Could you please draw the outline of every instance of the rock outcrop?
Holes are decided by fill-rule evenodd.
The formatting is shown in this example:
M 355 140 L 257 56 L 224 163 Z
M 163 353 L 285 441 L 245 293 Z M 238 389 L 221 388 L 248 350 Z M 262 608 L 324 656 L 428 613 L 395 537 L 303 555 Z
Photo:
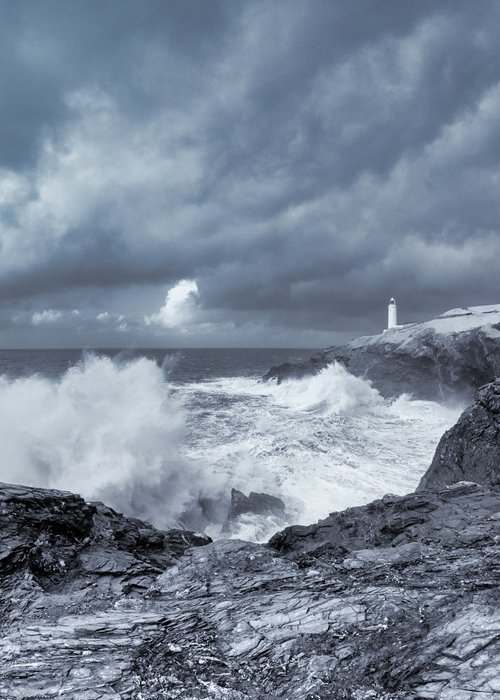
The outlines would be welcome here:
M 445 433 L 439 443 L 430 467 L 422 478 L 417 490 L 439 488 L 464 479 L 488 486 L 500 487 L 500 379 L 481 388 L 477 394 L 476 401 L 463 412 L 455 426 Z
M 387 496 L 370 504 L 333 514 L 314 525 L 288 527 L 265 546 L 232 539 L 215 541 L 184 531 L 162 532 L 143 522 L 123 517 L 102 504 L 90 504 L 69 493 L 0 485 L 0 698 L 51 700 L 203 700 L 466 700 L 499 698 L 500 624 L 500 498 L 497 424 L 500 404 L 500 381 L 480 390 L 477 402 L 447 435 L 441 448 L 443 461 L 430 467 L 428 482 L 438 485 L 406 496 Z M 466 479 L 445 487 L 433 473 L 451 460 L 445 479 Z M 234 494 L 234 508 L 249 506 L 245 496 Z M 470 482 L 484 474 L 483 485 Z
M 237 534 L 239 530 L 245 527 L 245 522 L 251 520 L 255 530 L 255 518 L 259 521 L 256 529 L 259 529 L 258 524 L 263 531 L 268 530 L 267 538 L 269 535 L 269 530 L 284 526 L 286 522 L 285 504 L 281 499 L 266 493 L 262 493 L 250 492 L 248 497 L 240 491 L 233 488 L 231 491 L 231 501 L 227 516 L 222 528 L 222 534 Z
M 155 612 L 141 612 L 138 602 L 159 575 L 174 564 L 188 548 L 209 543 L 210 538 L 181 530 L 161 531 L 142 521 L 123 516 L 101 503 L 88 504 L 77 495 L 65 492 L 0 484 L 0 593 L 1 628 L 0 654 L 2 670 L 0 676 L 0 699 L 63 697 L 68 699 L 113 698 L 136 697 L 132 690 L 136 647 L 157 630 L 163 617 Z
M 280 382 L 286 379 L 295 379 L 317 373 L 333 362 L 340 362 L 351 374 L 370 380 L 385 398 L 407 393 L 421 399 L 444 400 L 457 398 L 470 400 L 478 388 L 500 376 L 500 307 L 478 307 L 470 309 L 460 309 L 451 311 L 434 320 L 419 324 L 411 324 L 387 331 L 379 335 L 360 338 L 342 346 L 331 347 L 315 355 L 308 361 L 294 365 L 290 363 L 274 367 L 264 376 L 265 381 L 275 379 Z
M 68 509 L 58 496 L 46 512 L 51 517 L 54 556 L 62 556 L 63 548 L 76 545 L 78 552 L 63 564 L 44 564 L 43 577 L 20 552 L 23 526 L 17 530 L 17 557 L 12 558 L 2 576 L 2 614 L 0 698 L 34 698 L 159 700 L 170 697 L 185 700 L 329 699 L 497 698 L 500 688 L 497 670 L 500 651 L 499 577 L 500 493 L 471 483 L 405 497 L 388 497 L 369 506 L 334 515 L 310 528 L 291 528 L 273 539 L 270 547 L 233 540 L 223 540 L 188 550 L 178 559 L 178 535 L 163 572 L 147 558 L 150 548 L 161 552 L 158 541 L 145 538 L 143 552 L 134 526 L 126 547 L 112 536 L 115 515 L 103 512 L 94 557 L 90 510 L 67 494 Z M 26 488 L 18 511 L 11 498 L 12 491 L 3 487 L 3 511 L 13 537 L 18 514 L 31 532 L 25 509 L 30 493 Z M 71 514 L 73 505 L 86 511 L 88 520 L 66 535 L 53 528 L 58 512 Z M 24 555 L 36 545 L 29 534 Z

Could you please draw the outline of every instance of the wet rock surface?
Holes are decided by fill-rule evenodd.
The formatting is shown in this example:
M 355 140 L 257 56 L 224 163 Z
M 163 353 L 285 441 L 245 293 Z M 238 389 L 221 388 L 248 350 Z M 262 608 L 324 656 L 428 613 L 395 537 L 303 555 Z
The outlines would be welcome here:
M 482 389 L 463 426 L 478 433 L 475 451 L 463 450 L 459 482 L 402 496 L 389 495 L 368 505 L 332 514 L 315 525 L 290 527 L 274 536 L 267 546 L 236 540 L 215 541 L 184 531 L 161 532 L 146 523 L 121 516 L 102 504 L 88 504 L 74 494 L 0 484 L 0 583 L 1 589 L 0 698 L 98 700 L 125 698 L 136 700 L 244 700 L 279 699 L 468 700 L 500 697 L 500 494 L 495 476 L 480 486 L 468 478 L 478 470 L 470 456 L 496 441 L 490 422 L 497 419 L 498 385 Z M 446 445 L 459 453 L 460 433 L 450 433 Z M 491 469 L 486 474 L 499 474 L 500 464 L 491 451 Z
M 496 325 L 457 333 L 440 333 L 431 328 L 415 324 L 410 329 L 392 330 L 386 334 L 362 338 L 342 346 L 335 346 L 318 353 L 306 362 L 295 364 L 289 363 L 273 367 L 264 377 L 266 381 L 275 380 L 279 383 L 288 379 L 299 379 L 305 376 L 316 374 L 333 362 L 337 362 L 344 366 L 351 374 L 370 380 L 375 388 L 385 397 L 394 397 L 406 392 L 416 398 L 428 400 L 471 400 L 478 388 L 500 376 L 500 325 Z
M 424 496 L 404 509 L 408 517 L 415 511 L 428 535 L 424 542 L 412 537 L 391 547 L 389 535 L 377 548 L 366 544 L 372 538 L 368 530 L 348 539 L 348 547 L 315 547 L 302 554 L 304 537 L 294 557 L 289 548 L 278 557 L 270 549 L 236 541 L 221 542 L 193 551 L 157 580 L 150 592 L 167 601 L 181 587 L 179 602 L 202 601 L 196 608 L 201 618 L 195 627 L 209 635 L 202 653 L 217 660 L 220 670 L 210 676 L 211 682 L 227 689 L 226 697 L 313 698 L 420 698 L 473 697 L 476 692 L 492 697 L 499 691 L 496 670 L 500 648 L 500 617 L 498 613 L 498 538 L 500 534 L 500 495 L 470 484 L 429 496 L 430 506 L 423 508 Z M 180 664 L 175 667 L 179 685 L 190 683 L 189 692 L 179 690 L 179 697 L 218 697 L 201 694 L 192 678 L 187 681 Z M 177 635 L 174 643 L 189 656 L 189 635 Z M 162 669 L 156 661 L 156 672 L 167 677 L 173 668 L 164 655 Z M 443 517 L 457 518 L 445 529 L 438 514 L 441 507 Z M 389 521 L 394 509 L 392 501 L 379 507 L 389 511 Z M 457 526 L 463 535 L 457 541 Z
M 1 642 L 0 698 L 94 698 L 121 697 L 114 684 L 123 684 L 125 697 L 134 697 L 131 682 L 133 661 L 131 651 L 157 628 L 161 614 L 135 611 L 136 602 L 163 571 L 172 565 L 190 547 L 208 544 L 210 538 L 181 530 L 161 531 L 137 519 L 124 517 L 102 503 L 88 503 L 73 493 L 0 484 L 0 618 Z
M 244 528 L 246 519 L 249 519 L 255 528 L 255 519 L 258 518 L 261 522 L 261 527 L 263 531 L 278 527 L 283 527 L 286 523 L 285 503 L 281 499 L 266 493 L 260 493 L 252 492 L 247 496 L 239 490 L 233 488 L 231 491 L 231 500 L 227 516 L 222 528 L 222 533 L 228 535 L 237 533 L 240 528 Z
M 500 379 L 483 387 L 478 391 L 475 402 L 463 412 L 456 425 L 444 434 L 439 443 L 430 467 L 420 482 L 418 489 L 438 488 L 465 478 L 478 483 L 500 487 Z
M 290 528 L 266 546 L 227 539 L 185 551 L 184 557 L 170 559 L 163 573 L 150 571 L 155 565 L 131 552 L 109 545 L 107 563 L 100 556 L 71 577 L 45 588 L 30 572 L 28 562 L 3 577 L 0 697 L 9 698 L 225 698 L 452 698 L 496 697 L 500 690 L 497 670 L 500 651 L 499 575 L 500 493 L 466 482 L 445 490 L 400 498 L 389 497 L 370 506 L 336 514 L 310 528 Z M 142 572 L 144 587 L 136 585 Z

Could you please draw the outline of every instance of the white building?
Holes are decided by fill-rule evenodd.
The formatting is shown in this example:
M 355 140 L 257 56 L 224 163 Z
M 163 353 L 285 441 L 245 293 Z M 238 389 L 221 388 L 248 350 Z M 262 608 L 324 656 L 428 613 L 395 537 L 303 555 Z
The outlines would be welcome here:
M 395 299 L 391 297 L 388 307 L 388 322 L 387 329 L 395 328 L 398 326 L 397 321 L 397 305 Z

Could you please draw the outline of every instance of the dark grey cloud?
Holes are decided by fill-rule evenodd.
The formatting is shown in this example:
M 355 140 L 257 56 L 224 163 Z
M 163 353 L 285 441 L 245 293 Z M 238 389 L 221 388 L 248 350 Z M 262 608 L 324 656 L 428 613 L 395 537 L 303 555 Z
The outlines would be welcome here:
M 14 340 L 51 326 L 63 343 L 92 337 L 123 342 L 236 342 L 265 342 L 273 328 L 282 343 L 304 338 L 321 345 L 329 332 L 371 332 L 381 325 L 387 296 L 396 295 L 409 320 L 422 318 L 450 307 L 499 301 L 500 61 L 498 2 L 382 0 L 296 2 L 292 0 L 76 1 L 0 2 L 0 58 L 4 72 L 0 87 L 0 292 L 4 303 L 0 321 Z M 175 317 L 186 325 L 178 329 L 167 319 Z M 196 287 L 182 286 L 180 280 L 196 280 Z
M 194 65 L 212 53 L 227 32 L 238 3 L 220 3 L 216 1 L 188 0 L 182 2 L 155 0 L 140 2 L 133 0 L 86 0 L 67 3 L 63 0 L 21 0 L 15 3 L 3 0 L 0 4 L 0 58 L 2 65 L 2 77 L 0 111 L 2 127 L 0 134 L 0 162 L 9 165 L 33 164 L 42 135 L 48 130 L 56 128 L 69 117 L 63 99 L 68 91 L 86 86 L 97 85 L 119 97 L 127 108 L 140 112 L 160 101 L 166 90 L 174 88 L 176 100 L 180 99 L 187 88 L 184 75 L 172 84 L 177 69 L 185 63 Z M 150 65 L 151 75 L 141 75 L 141 66 L 148 54 L 160 56 L 162 47 L 166 47 L 179 57 L 177 66 Z

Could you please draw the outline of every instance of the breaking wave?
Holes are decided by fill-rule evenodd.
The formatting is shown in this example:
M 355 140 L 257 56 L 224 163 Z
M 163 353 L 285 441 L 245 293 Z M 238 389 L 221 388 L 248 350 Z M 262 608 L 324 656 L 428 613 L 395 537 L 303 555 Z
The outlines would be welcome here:
M 201 479 L 194 466 L 180 456 L 179 447 L 184 433 L 185 415 L 181 401 L 172 396 L 161 368 L 153 361 L 142 358 L 124 361 L 89 355 L 57 380 L 49 379 L 36 375 L 12 380 L 4 377 L 0 378 L 0 438 L 3 454 L 2 477 L 4 481 L 74 491 L 88 499 L 104 501 L 125 513 L 152 520 L 159 526 L 171 525 L 197 494 L 197 487 Z
M 234 487 L 244 492 L 263 491 L 284 499 L 290 522 L 309 523 L 345 507 L 363 504 L 388 492 L 403 494 L 413 490 L 430 462 L 440 435 L 455 422 L 460 409 L 423 401 L 414 401 L 404 396 L 393 402 L 385 401 L 371 385 L 333 364 L 316 376 L 279 384 L 264 384 L 252 377 L 212 378 L 204 381 L 175 383 L 168 373 L 173 369 L 168 359 L 161 364 L 147 358 L 116 358 L 88 355 L 56 380 L 37 375 L 15 379 L 0 377 L 0 437 L 3 453 L 2 481 L 75 491 L 89 500 L 102 500 L 122 512 L 149 520 L 161 528 L 184 523 L 189 527 L 204 526 L 203 501 L 208 501 L 219 527 L 224 518 L 230 491 Z M 262 541 L 270 535 L 260 519 L 247 518 L 239 536 Z
M 316 521 L 333 511 L 364 504 L 389 492 L 403 494 L 413 490 L 432 459 L 435 448 L 443 432 L 455 422 L 462 407 L 446 407 L 430 401 L 414 401 L 405 395 L 392 402 L 385 400 L 368 382 L 350 375 L 341 365 L 331 365 L 315 376 L 277 384 L 264 384 L 245 378 L 219 379 L 191 386 L 191 406 L 205 406 L 196 419 L 190 414 L 191 441 L 185 448 L 186 457 L 201 463 L 236 488 L 243 491 L 264 491 L 282 498 L 287 505 L 290 521 L 304 524 Z
M 383 404 L 383 400 L 378 391 L 367 382 L 350 374 L 342 365 L 335 363 L 322 370 L 316 375 L 297 381 L 290 381 L 277 385 L 273 385 L 272 393 L 278 403 L 293 409 L 310 411 L 315 410 L 350 415 L 360 415 L 371 411 Z

